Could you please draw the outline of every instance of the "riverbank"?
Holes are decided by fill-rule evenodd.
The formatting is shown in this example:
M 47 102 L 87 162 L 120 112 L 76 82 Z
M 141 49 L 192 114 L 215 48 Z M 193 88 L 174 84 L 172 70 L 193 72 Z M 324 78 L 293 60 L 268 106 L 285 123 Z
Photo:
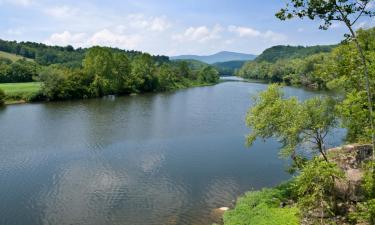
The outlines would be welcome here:
M 0 84 L 0 89 L 4 90 L 5 94 L 5 101 L 4 105 L 11 105 L 24 104 L 34 102 L 44 102 L 49 101 L 41 94 L 42 90 L 42 82 L 31 82 L 29 83 L 6 83 Z M 190 88 L 198 87 L 202 87 L 215 85 L 223 81 L 221 81 L 212 83 L 202 82 L 195 80 L 184 79 L 180 82 L 176 82 L 171 89 L 163 91 L 155 91 L 155 93 L 161 92 L 174 91 Z M 128 95 L 140 94 L 138 93 L 129 93 Z M 124 96 L 123 94 L 118 96 Z
M 308 210 L 302 209 L 303 204 L 298 196 L 298 186 L 296 186 L 296 180 L 298 180 L 300 175 L 298 175 L 286 183 L 279 186 L 258 191 L 252 191 L 239 198 L 235 207 L 224 214 L 223 221 L 223 225 L 236 225 L 240 224 L 255 225 L 263 224 L 272 225 L 293 225 L 304 224 L 302 225 L 314 224 L 314 221 L 319 221 L 323 224 L 339 224 L 343 225 L 355 223 L 365 224 L 369 224 L 362 215 L 367 213 L 371 214 L 371 210 L 370 206 L 366 206 L 366 194 L 363 186 L 365 182 L 366 164 L 371 160 L 372 152 L 372 145 L 357 145 L 349 145 L 329 150 L 329 160 L 334 163 L 343 175 L 342 178 L 336 178 L 334 186 L 335 205 L 338 207 L 329 212 L 324 212 L 324 217 L 321 218 L 320 208 L 312 208 Z

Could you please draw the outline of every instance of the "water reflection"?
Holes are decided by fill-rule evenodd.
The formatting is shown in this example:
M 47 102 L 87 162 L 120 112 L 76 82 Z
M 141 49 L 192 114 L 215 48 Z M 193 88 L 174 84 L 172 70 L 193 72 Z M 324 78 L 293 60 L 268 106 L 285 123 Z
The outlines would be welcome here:
M 242 82 L 224 82 L 215 86 L 189 89 L 176 92 L 91 100 L 10 106 L 0 112 L 0 156 L 0 224 L 5 225 L 52 224 L 56 225 L 87 224 L 175 225 L 211 224 L 215 219 L 214 208 L 229 206 L 236 197 L 249 189 L 275 185 L 288 178 L 283 161 L 278 158 L 278 143 L 273 140 L 258 142 L 250 149 L 245 148 L 244 137 L 249 132 L 243 123 L 248 107 L 252 104 L 250 97 L 265 89 L 268 85 Z M 286 93 L 304 99 L 317 94 L 300 89 L 287 88 Z M 332 144 L 339 144 L 341 133 L 331 138 Z

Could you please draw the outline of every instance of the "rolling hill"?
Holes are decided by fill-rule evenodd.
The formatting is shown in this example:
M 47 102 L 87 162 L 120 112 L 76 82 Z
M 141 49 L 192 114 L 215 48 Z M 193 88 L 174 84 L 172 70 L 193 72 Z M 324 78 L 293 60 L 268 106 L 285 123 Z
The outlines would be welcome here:
M 21 59 L 25 59 L 31 61 L 33 60 L 31 59 L 25 58 L 21 56 L 14 54 L 1 51 L 0 52 L 0 58 L 5 58 L 10 60 L 14 62 Z
M 211 64 L 222 62 L 235 61 L 247 61 L 252 60 L 256 58 L 256 55 L 250 54 L 239 53 L 233 52 L 224 51 L 211 55 L 204 56 L 192 55 L 182 55 L 178 56 L 170 57 L 171 60 L 186 60 L 191 59 L 201 61 L 206 63 Z

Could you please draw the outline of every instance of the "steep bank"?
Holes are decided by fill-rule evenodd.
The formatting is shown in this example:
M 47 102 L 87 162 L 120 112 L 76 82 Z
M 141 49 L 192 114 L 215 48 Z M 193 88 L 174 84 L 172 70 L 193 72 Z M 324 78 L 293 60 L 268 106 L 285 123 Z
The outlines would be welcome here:
M 365 145 L 355 144 L 340 147 L 329 150 L 329 160 L 337 165 L 337 167 L 342 173 L 344 177 L 335 179 L 334 188 L 334 195 L 337 208 L 331 210 L 336 212 L 331 214 L 325 213 L 323 217 L 318 208 L 312 209 L 304 213 L 299 202 L 300 200 L 295 192 L 299 188 L 295 186 L 295 180 L 299 178 L 297 176 L 287 183 L 271 189 L 266 189 L 250 192 L 239 198 L 234 209 L 230 210 L 223 215 L 223 225 L 257 225 L 262 224 L 273 225 L 288 225 L 301 224 L 305 225 L 316 224 L 315 221 L 320 221 L 320 224 L 372 224 L 362 219 L 353 219 L 360 209 L 363 202 L 366 201 L 366 195 L 363 187 L 365 172 L 365 165 L 371 160 L 372 152 L 372 145 Z M 371 209 L 364 209 L 368 211 Z

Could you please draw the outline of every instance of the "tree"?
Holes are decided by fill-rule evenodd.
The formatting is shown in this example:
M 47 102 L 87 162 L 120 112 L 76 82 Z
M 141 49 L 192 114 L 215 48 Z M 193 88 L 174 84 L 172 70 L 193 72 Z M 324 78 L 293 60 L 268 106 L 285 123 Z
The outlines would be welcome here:
M 97 96 L 102 96 L 111 93 L 110 82 L 108 81 L 114 77 L 113 71 L 114 67 L 114 61 L 112 52 L 108 48 L 98 47 L 94 47 L 89 49 L 83 61 L 83 67 L 86 74 L 94 80 L 91 86 L 92 92 Z
M 133 91 L 137 92 L 142 91 L 151 91 L 155 89 L 156 87 L 157 80 L 155 74 L 155 67 L 154 62 L 150 55 L 148 54 L 141 54 L 143 55 L 136 56 L 133 60 L 131 64 L 131 77 L 130 77 L 128 85 L 132 90 Z
M 5 102 L 5 96 L 6 98 L 5 93 L 1 88 L 0 91 L 0 106 L 4 104 Z
M 174 88 L 175 83 L 177 80 L 175 74 L 174 76 L 174 72 L 169 64 L 163 64 L 160 68 L 158 76 L 159 85 L 159 90 L 164 91 L 170 90 Z
M 219 78 L 219 73 L 214 67 L 210 66 L 205 66 L 207 67 L 203 67 L 198 73 L 198 80 L 202 82 L 211 83 L 217 83 L 219 81 L 220 77 Z
M 349 32 L 346 36 L 348 40 L 354 42 L 360 57 L 364 76 L 364 80 L 367 97 L 367 104 L 370 121 L 371 131 L 371 136 L 373 148 L 373 160 L 375 160 L 375 129 L 373 111 L 373 98 L 369 75 L 368 62 L 365 56 L 363 43 L 361 44 L 354 29 L 355 24 L 364 16 L 368 16 L 370 17 L 375 16 L 375 12 L 371 10 L 371 7 L 368 7 L 371 1 L 372 0 L 297 0 L 290 0 L 286 7 L 280 10 L 276 15 L 279 19 L 284 20 L 296 17 L 302 18 L 306 17 L 312 20 L 317 18 L 322 20 L 325 23 L 318 28 L 326 30 L 336 21 L 341 22 L 348 28 Z
M 290 156 L 298 168 L 302 167 L 303 157 L 297 153 L 297 148 L 309 142 L 314 144 L 313 149 L 320 153 L 327 162 L 328 160 L 325 150 L 325 139 L 327 135 L 336 124 L 336 120 L 334 114 L 334 102 L 331 98 L 316 97 L 300 103 L 296 97 L 285 99 L 282 91 L 279 85 L 273 84 L 265 91 L 261 93 L 255 100 L 255 105 L 249 111 L 246 118 L 247 127 L 251 128 L 251 132 L 248 136 L 247 143 L 251 146 L 258 137 L 264 139 L 273 137 L 278 139 L 283 144 L 283 148 L 281 152 L 282 156 Z
M 128 79 L 130 79 L 131 67 L 129 58 L 124 54 L 122 53 L 117 53 L 113 54 L 114 66 L 112 78 L 112 85 L 111 83 L 112 88 L 115 93 L 119 93 L 128 92 L 129 88 L 126 84 Z
M 336 178 L 340 178 L 339 179 L 344 177 L 343 172 L 339 170 L 336 164 L 325 161 L 317 157 L 307 163 L 303 168 L 299 176 L 297 176 L 294 183 L 298 198 L 298 204 L 302 210 L 304 214 L 309 214 L 313 210 L 320 209 L 320 224 L 324 224 L 323 220 L 326 213 L 334 214 L 334 209 L 336 208 L 335 193 L 334 187 Z
M 182 61 L 178 63 L 178 72 L 179 76 L 183 77 L 188 78 L 190 77 L 192 73 L 187 62 L 186 61 Z

